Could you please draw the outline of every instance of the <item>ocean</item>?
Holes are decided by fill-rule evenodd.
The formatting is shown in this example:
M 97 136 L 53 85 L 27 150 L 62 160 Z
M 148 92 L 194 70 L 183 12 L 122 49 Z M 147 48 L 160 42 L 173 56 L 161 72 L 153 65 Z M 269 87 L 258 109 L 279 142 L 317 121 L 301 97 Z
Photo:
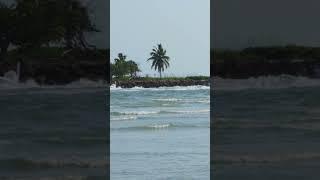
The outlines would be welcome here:
M 319 124 L 320 120 L 320 80 L 303 77 L 297 77 L 283 75 L 279 76 L 274 76 L 254 78 L 242 80 L 224 80 L 219 78 L 215 78 L 215 85 L 217 88 L 213 90 L 214 97 L 213 110 L 213 145 L 211 151 L 213 151 L 213 179 L 226 180 L 236 180 L 240 179 L 255 180 L 279 180 L 288 179 L 292 180 L 307 179 L 319 179 L 319 174 L 318 170 L 320 165 L 320 128 Z
M 141 88 L 137 87 L 129 89 L 111 87 L 111 113 L 110 136 L 111 142 L 110 146 L 111 150 L 110 158 L 111 174 L 111 180 L 117 180 L 129 179 L 132 180 L 184 180 L 188 179 L 207 180 L 210 178 L 210 162 L 209 158 L 210 150 L 210 120 L 209 116 L 210 110 L 210 88 L 205 86 L 192 86 L 188 87 Z
M 107 173 L 109 166 L 107 156 L 108 139 L 106 103 L 106 85 L 101 85 L 86 87 L 76 83 L 68 86 L 54 87 L 41 87 L 37 86 L 33 83 L 25 84 L 14 84 L 16 85 L 1 83 L 0 89 L 0 179 L 25 179 L 29 180 L 46 179 L 106 179 Z
M 320 134 L 320 83 L 319 79 L 282 75 L 239 80 L 214 78 L 212 91 L 213 117 L 211 116 L 213 136 L 210 137 L 209 114 L 210 104 L 209 87 L 199 86 L 188 87 L 138 88 L 124 89 L 111 87 L 110 122 L 111 155 L 110 159 L 111 179 L 162 179 L 209 179 L 210 138 L 213 139 L 212 152 L 213 178 L 225 180 L 240 179 L 264 180 L 273 179 L 318 179 L 319 175 L 317 170 L 320 165 Z M 0 82 L 0 179 L 105 179 L 109 165 L 107 154 L 108 141 L 107 136 L 108 130 L 107 93 L 106 84 L 86 81 L 79 81 L 66 86 L 41 87 L 32 82 L 17 85 Z

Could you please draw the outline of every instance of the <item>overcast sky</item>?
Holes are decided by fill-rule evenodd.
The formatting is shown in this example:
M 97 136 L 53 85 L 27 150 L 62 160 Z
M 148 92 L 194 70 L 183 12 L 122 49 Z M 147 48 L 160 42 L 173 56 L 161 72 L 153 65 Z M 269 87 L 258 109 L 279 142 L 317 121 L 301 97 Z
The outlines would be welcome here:
M 215 0 L 211 2 L 212 19 L 211 26 L 212 33 L 211 37 L 214 43 L 214 47 L 223 48 L 241 48 L 249 46 L 274 45 L 294 44 L 312 46 L 320 46 L 320 20 L 319 22 L 320 13 L 319 9 L 320 5 L 320 0 Z
M 169 69 L 165 70 L 165 74 L 170 75 L 182 76 L 191 75 L 209 75 L 210 27 L 210 0 L 120 0 L 111 0 L 111 19 L 110 26 L 111 30 L 110 34 L 111 56 L 112 60 L 121 52 L 127 55 L 128 58 L 138 62 L 144 74 L 154 75 L 158 73 L 150 69 L 151 63 L 146 61 L 152 48 L 158 43 L 162 43 L 171 59 Z

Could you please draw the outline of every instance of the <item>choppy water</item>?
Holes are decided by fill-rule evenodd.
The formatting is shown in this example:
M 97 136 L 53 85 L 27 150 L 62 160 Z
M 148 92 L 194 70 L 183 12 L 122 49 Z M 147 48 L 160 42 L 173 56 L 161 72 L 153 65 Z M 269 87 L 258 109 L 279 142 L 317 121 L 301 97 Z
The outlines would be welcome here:
M 228 80 L 216 78 L 214 82 L 214 128 L 214 156 L 213 166 L 215 171 L 213 176 L 219 179 L 317 179 L 320 155 L 319 137 L 320 105 L 320 79 L 285 76 L 252 78 L 245 80 Z M 103 179 L 109 164 L 106 156 L 107 138 L 106 123 L 107 117 L 105 96 L 106 98 L 105 84 L 81 80 L 63 87 L 41 87 L 31 81 L 23 84 L 13 84 L 7 81 L 0 83 L 0 179 L 9 179 L 62 179 Z M 142 89 L 144 88 L 121 89 L 112 87 L 111 92 L 111 179 L 209 179 L 209 87 L 179 87 Z
M 213 157 L 214 179 L 229 180 L 245 179 L 252 180 L 260 179 L 263 180 L 275 179 L 273 180 L 292 179 L 318 179 L 319 175 L 318 171 L 320 155 L 320 128 L 319 124 L 320 120 L 320 79 L 295 78 L 283 79 L 279 78 L 270 78 L 260 79 L 254 83 L 254 79 L 248 80 L 233 81 L 234 89 L 227 88 L 214 91 L 214 105 L 213 109 L 214 113 L 214 134 Z M 234 84 L 235 83 L 242 84 L 241 88 Z M 251 83 L 243 83 L 250 81 Z M 307 81 L 300 81 L 304 79 Z
M 111 157 L 111 180 L 129 179 L 131 180 L 156 179 L 173 179 L 177 180 L 182 179 L 198 179 L 209 180 L 209 150 L 210 152 L 209 137 L 210 130 L 209 123 L 209 111 L 210 107 L 209 92 L 209 87 L 197 86 L 191 87 L 152 88 L 148 89 L 140 88 L 125 89 L 111 88 Z
M 37 88 L 25 88 L 24 85 L 11 86 L 5 85 L 0 88 L 0 179 L 81 179 L 85 178 L 98 179 L 105 179 L 108 162 L 106 157 L 107 137 L 106 120 L 107 116 L 106 109 L 106 92 L 105 87 L 79 88 L 55 87 Z

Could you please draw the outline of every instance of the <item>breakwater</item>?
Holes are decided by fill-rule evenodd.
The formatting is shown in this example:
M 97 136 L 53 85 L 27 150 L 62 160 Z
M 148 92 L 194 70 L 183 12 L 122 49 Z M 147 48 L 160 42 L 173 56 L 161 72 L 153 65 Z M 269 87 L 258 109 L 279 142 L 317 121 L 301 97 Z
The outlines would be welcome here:
M 128 88 L 137 87 L 152 88 L 163 87 L 182 86 L 194 86 L 199 85 L 206 86 L 210 85 L 209 80 L 191 80 L 187 79 L 177 80 L 163 80 L 159 79 L 157 80 L 133 80 L 117 81 L 113 81 L 111 82 L 117 86 L 115 87 Z

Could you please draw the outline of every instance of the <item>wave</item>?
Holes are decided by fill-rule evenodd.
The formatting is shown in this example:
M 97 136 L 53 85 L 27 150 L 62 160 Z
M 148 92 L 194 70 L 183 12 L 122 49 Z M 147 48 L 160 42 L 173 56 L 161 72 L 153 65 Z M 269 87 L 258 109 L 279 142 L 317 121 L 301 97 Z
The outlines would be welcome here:
M 157 101 L 170 102 L 174 102 L 183 101 L 183 99 L 171 98 L 165 98 L 163 99 L 152 99 L 153 101 Z
M 152 99 L 153 101 L 166 102 L 177 102 L 192 103 L 210 103 L 210 100 L 208 99 L 185 99 L 169 98 L 162 98 L 164 99 L 158 98 L 160 99 Z
M 282 74 L 284 75 L 274 76 L 267 76 L 253 77 L 246 79 L 225 79 L 218 77 L 214 77 L 213 80 L 213 89 L 216 90 L 234 90 L 255 89 L 279 89 L 297 87 L 311 87 L 320 86 L 320 79 L 314 79 L 306 77 L 300 76 L 296 76 L 288 75 Z
M 270 154 L 254 155 L 240 155 L 242 154 L 236 155 L 230 155 L 216 154 L 213 162 L 216 164 L 231 163 L 239 163 L 243 164 L 250 163 L 273 163 L 289 161 L 291 162 L 294 161 L 318 160 L 320 159 L 320 153 L 308 152 L 300 152 L 302 153 L 296 152 L 298 153 L 289 153 L 291 154 L 285 153 L 286 154 L 281 153 L 277 154 L 273 154 L 269 153 Z
M 99 160 L 101 161 L 95 160 L 87 160 L 75 159 L 67 160 L 69 159 L 61 160 L 36 160 L 21 158 L 9 158 L 7 159 L 0 159 L 0 167 L 2 168 L 19 169 L 23 169 L 48 168 L 102 168 L 107 167 L 108 163 L 104 160 Z
M 171 113 L 186 114 L 191 114 L 202 113 L 206 113 L 211 111 L 208 109 L 202 109 L 200 110 L 172 110 L 162 111 L 162 112 L 167 113 Z
M 210 112 L 210 110 L 208 109 L 202 109 L 198 110 L 168 110 L 152 111 L 143 111 L 127 112 L 111 112 L 111 115 L 117 116 L 126 115 L 143 115 L 160 114 L 188 114 L 205 113 Z
M 17 82 L 9 80 L 6 78 L 0 77 L 0 89 L 27 89 L 31 88 L 44 89 L 63 88 L 69 89 L 72 88 L 98 88 L 96 87 L 105 88 L 109 86 L 105 80 L 99 80 L 95 81 L 84 78 L 82 78 L 78 80 L 65 85 L 41 85 L 37 83 L 34 79 L 28 79 L 27 81 L 23 82 Z
M 171 124 L 154 124 L 156 125 L 151 125 L 146 127 L 157 129 L 163 128 L 167 128 L 171 126 Z
M 158 114 L 162 111 L 138 111 L 134 112 L 111 112 L 111 115 L 116 115 L 114 116 L 119 115 L 117 116 L 122 115 L 145 115 L 154 114 Z
M 113 117 L 109 120 L 114 121 L 124 121 L 131 120 L 135 120 L 139 117 L 135 116 L 125 116 L 123 117 Z
M 126 88 L 117 87 L 114 84 L 110 86 L 110 90 L 113 91 L 146 91 L 186 91 L 203 90 L 209 90 L 210 88 L 210 86 L 204 86 L 200 85 L 192 86 L 177 86 L 167 87 L 149 88 L 140 87 Z
M 131 130 L 135 131 L 144 130 L 151 130 L 164 129 L 181 128 L 210 128 L 209 125 L 197 125 L 179 124 L 166 123 L 164 124 L 159 124 L 145 125 L 139 126 L 125 127 L 115 128 L 111 128 L 111 130 L 115 130 L 122 131 L 120 130 L 126 131 Z

